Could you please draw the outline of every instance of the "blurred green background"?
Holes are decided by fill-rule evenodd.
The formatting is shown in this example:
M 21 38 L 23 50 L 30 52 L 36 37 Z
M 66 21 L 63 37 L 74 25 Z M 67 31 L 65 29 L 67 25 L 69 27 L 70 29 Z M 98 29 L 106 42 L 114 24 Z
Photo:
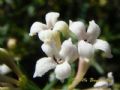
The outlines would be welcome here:
M 104 73 L 101 74 L 96 68 L 92 67 L 89 69 L 85 77 L 90 78 L 90 77 L 97 78 L 101 76 L 105 76 L 108 72 L 112 71 L 115 78 L 115 83 L 120 83 L 120 31 L 120 0 L 0 0 L 0 47 L 5 48 L 14 56 L 16 60 L 21 60 L 19 61 L 18 61 L 21 67 L 28 77 L 34 81 L 39 87 L 44 88 L 51 84 L 51 87 L 62 87 L 62 88 L 71 82 L 71 78 L 76 74 L 74 73 L 77 69 L 77 61 L 72 65 L 73 67 L 73 76 L 72 76 L 63 83 L 58 82 L 60 81 L 50 83 L 49 80 L 49 76 L 51 72 L 49 72 L 41 78 L 37 78 L 33 79 L 32 76 L 34 72 L 35 64 L 37 60 L 45 55 L 41 50 L 41 46 L 42 42 L 39 40 L 37 36 L 31 37 L 29 37 L 29 31 L 31 26 L 33 22 L 38 21 L 44 22 L 45 24 L 45 14 L 51 11 L 58 12 L 60 13 L 60 20 L 64 20 L 68 23 L 69 19 L 73 20 L 73 21 L 77 20 L 81 20 L 85 22 L 87 26 L 90 20 L 95 20 L 98 25 L 100 26 L 101 30 L 101 34 L 99 38 L 106 40 L 110 43 L 112 51 L 112 53 L 114 57 L 111 59 L 104 58 L 101 52 L 97 52 L 96 57 L 97 61 L 103 69 Z M 92 87 L 93 83 L 87 83 L 83 82 L 78 85 L 78 87 L 83 88 Z M 10 39 L 14 43 L 10 44 Z

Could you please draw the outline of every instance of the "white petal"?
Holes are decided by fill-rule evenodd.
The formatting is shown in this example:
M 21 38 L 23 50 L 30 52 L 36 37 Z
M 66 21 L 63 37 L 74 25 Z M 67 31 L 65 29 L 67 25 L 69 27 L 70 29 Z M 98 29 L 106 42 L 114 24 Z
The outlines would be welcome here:
M 71 20 L 69 20 L 69 26 L 72 25 L 73 21 Z
M 51 30 L 44 30 L 46 31 L 42 31 L 38 33 L 39 39 L 44 42 L 48 42 L 52 41 L 53 37 L 54 39 L 53 34 L 54 32 Z
M 95 87 L 108 87 L 109 85 L 107 81 L 102 80 L 97 82 L 96 82 L 94 86 Z
M 58 31 L 63 32 L 61 33 L 65 35 L 65 36 L 69 34 L 69 28 L 66 22 L 62 21 L 60 21 L 56 22 L 56 24 L 54 26 L 53 31 Z
M 71 72 L 71 68 L 67 61 L 65 61 L 65 62 L 56 66 L 55 70 L 56 78 L 60 80 L 62 83 L 64 80 L 64 79 L 68 78 Z
M 109 86 L 112 86 L 114 83 L 114 77 L 112 72 L 109 72 L 107 76 L 108 76 L 109 82 L 108 80 Z
M 93 20 L 89 22 L 89 25 L 87 31 L 87 37 L 88 35 L 87 40 L 87 41 L 92 43 L 97 39 L 100 34 L 100 27 L 93 21 L 95 20 Z
M 47 26 L 49 27 L 47 28 L 53 28 L 53 27 L 57 20 L 60 15 L 59 13 L 55 12 L 51 12 L 47 13 L 45 18 Z
M 4 75 L 10 72 L 11 72 L 11 70 L 7 65 L 3 64 L 1 65 L 0 66 L 0 74 Z
M 53 43 L 54 42 L 56 47 L 59 49 L 60 49 L 61 44 L 60 37 L 59 33 L 56 31 L 48 30 L 44 30 L 46 31 L 42 31 L 38 33 L 39 39 L 45 43 Z
M 41 77 L 42 76 L 47 72 L 52 69 L 56 67 L 57 64 L 56 63 L 51 57 L 46 57 L 39 59 L 36 64 L 34 76 L 33 74 L 34 79 L 36 77 Z
M 111 49 L 109 43 L 103 40 L 97 39 L 95 43 L 94 44 L 95 49 L 99 49 L 105 52 L 105 56 L 109 58 L 112 58 Z
M 86 36 L 85 26 L 83 22 L 79 21 L 75 21 L 77 22 L 71 22 L 69 28 L 78 38 L 80 40 L 85 38 Z
M 45 53 L 46 55 L 50 57 L 57 56 L 58 56 L 59 48 L 56 47 L 54 42 L 49 42 L 51 43 L 46 43 L 42 44 L 41 49 L 42 47 L 42 49 Z
M 71 38 L 69 39 L 64 41 L 62 44 L 60 52 L 60 56 L 65 60 L 70 61 L 70 62 L 76 60 L 78 57 L 78 51 L 76 46 L 72 43 Z
M 78 51 L 80 56 L 84 58 L 92 58 L 94 55 L 94 49 L 93 45 L 88 43 L 83 40 L 81 40 L 80 42 L 79 40 L 78 47 Z
M 31 27 L 30 30 L 30 31 L 29 35 L 32 36 L 39 32 L 43 30 L 46 30 L 47 28 L 48 27 L 44 24 L 40 22 L 34 22 Z

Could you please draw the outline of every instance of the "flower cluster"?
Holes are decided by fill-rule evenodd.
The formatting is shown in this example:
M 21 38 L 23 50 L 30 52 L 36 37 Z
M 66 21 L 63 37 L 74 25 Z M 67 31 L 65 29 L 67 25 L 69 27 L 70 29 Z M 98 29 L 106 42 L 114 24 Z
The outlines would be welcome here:
M 41 47 L 43 51 L 48 57 L 44 57 L 39 59 L 36 64 L 35 71 L 34 75 L 33 76 L 34 78 L 43 76 L 45 73 L 52 69 L 56 69 L 54 71 L 57 79 L 61 80 L 59 81 L 64 81 L 64 79 L 68 78 L 71 72 L 71 68 L 70 64 L 74 62 L 74 61 L 78 59 L 83 62 L 80 62 L 79 64 L 81 65 L 80 70 L 84 71 L 83 77 L 85 73 L 85 70 L 82 70 L 87 66 L 84 62 L 89 63 L 90 61 L 94 56 L 95 51 L 98 49 L 99 49 L 105 52 L 105 56 L 109 58 L 113 57 L 112 56 L 110 46 L 106 41 L 100 39 L 96 39 L 99 37 L 100 33 L 100 27 L 96 24 L 94 20 L 90 21 L 87 29 L 86 31 L 86 27 L 84 23 L 80 21 L 76 21 L 74 22 L 70 20 L 69 22 L 69 26 L 65 21 L 58 20 L 58 18 L 60 15 L 59 13 L 55 12 L 48 12 L 45 17 L 46 23 L 47 24 L 45 24 L 41 22 L 34 22 L 31 27 L 29 35 L 32 36 L 36 34 L 37 34 L 39 38 L 43 43 Z M 71 34 L 76 36 L 77 40 L 77 42 L 73 43 L 74 41 L 74 37 L 71 36 Z M 64 38 L 64 41 L 61 37 L 61 34 Z M 80 73 L 82 74 L 83 73 L 79 72 Z M 83 65 L 84 64 L 86 65 Z

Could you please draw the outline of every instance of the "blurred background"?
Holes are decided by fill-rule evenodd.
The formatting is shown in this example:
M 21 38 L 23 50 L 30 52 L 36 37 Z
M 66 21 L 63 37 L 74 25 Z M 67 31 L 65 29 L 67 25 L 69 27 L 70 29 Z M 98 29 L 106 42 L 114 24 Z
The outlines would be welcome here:
M 84 21 L 87 26 L 90 20 L 95 20 L 98 25 L 100 26 L 101 30 L 101 34 L 99 38 L 106 40 L 110 43 L 112 51 L 113 57 L 112 59 L 108 59 L 104 57 L 103 53 L 99 52 L 97 52 L 95 59 L 102 68 L 104 71 L 102 72 L 97 69 L 93 66 L 92 65 L 85 76 L 85 78 L 93 78 L 97 79 L 102 76 L 106 76 L 108 72 L 113 72 L 113 74 L 115 78 L 116 89 L 114 90 L 120 90 L 120 37 L 120 0 L 0 0 L 0 47 L 5 48 L 15 57 L 16 61 L 26 75 L 38 85 L 41 89 L 46 90 L 49 86 L 48 90 L 50 90 L 50 88 L 54 88 L 56 90 L 55 88 L 63 88 L 68 85 L 72 81 L 74 76 L 77 69 L 77 60 L 72 66 L 73 69 L 71 77 L 68 79 L 63 83 L 59 81 L 55 80 L 48 80 L 50 79 L 54 79 L 54 76 L 52 77 L 51 71 L 46 74 L 41 78 L 37 78 L 33 79 L 32 77 L 34 72 L 35 66 L 36 61 L 40 58 L 47 55 L 42 52 L 41 47 L 42 42 L 39 40 L 37 36 L 31 37 L 29 35 L 30 28 L 33 22 L 38 21 L 46 23 L 45 22 L 45 14 L 51 11 L 58 12 L 60 13 L 60 17 L 59 20 L 63 20 L 67 22 L 68 24 L 69 19 L 74 20 L 72 21 L 80 20 Z M 82 82 L 76 87 L 81 88 L 85 88 L 92 87 L 94 83 L 86 82 Z M 13 75 L 12 72 L 11 75 Z

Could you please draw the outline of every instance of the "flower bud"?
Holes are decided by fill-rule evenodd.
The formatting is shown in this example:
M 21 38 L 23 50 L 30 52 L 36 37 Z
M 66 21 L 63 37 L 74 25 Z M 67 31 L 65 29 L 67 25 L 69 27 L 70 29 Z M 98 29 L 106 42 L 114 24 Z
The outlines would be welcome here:
M 8 38 L 7 47 L 10 49 L 14 49 L 16 47 L 17 41 L 15 38 L 10 38 L 9 40 Z
M 9 73 L 11 70 L 7 65 L 3 64 L 1 65 L 0 66 L 0 74 L 4 75 L 5 74 Z

